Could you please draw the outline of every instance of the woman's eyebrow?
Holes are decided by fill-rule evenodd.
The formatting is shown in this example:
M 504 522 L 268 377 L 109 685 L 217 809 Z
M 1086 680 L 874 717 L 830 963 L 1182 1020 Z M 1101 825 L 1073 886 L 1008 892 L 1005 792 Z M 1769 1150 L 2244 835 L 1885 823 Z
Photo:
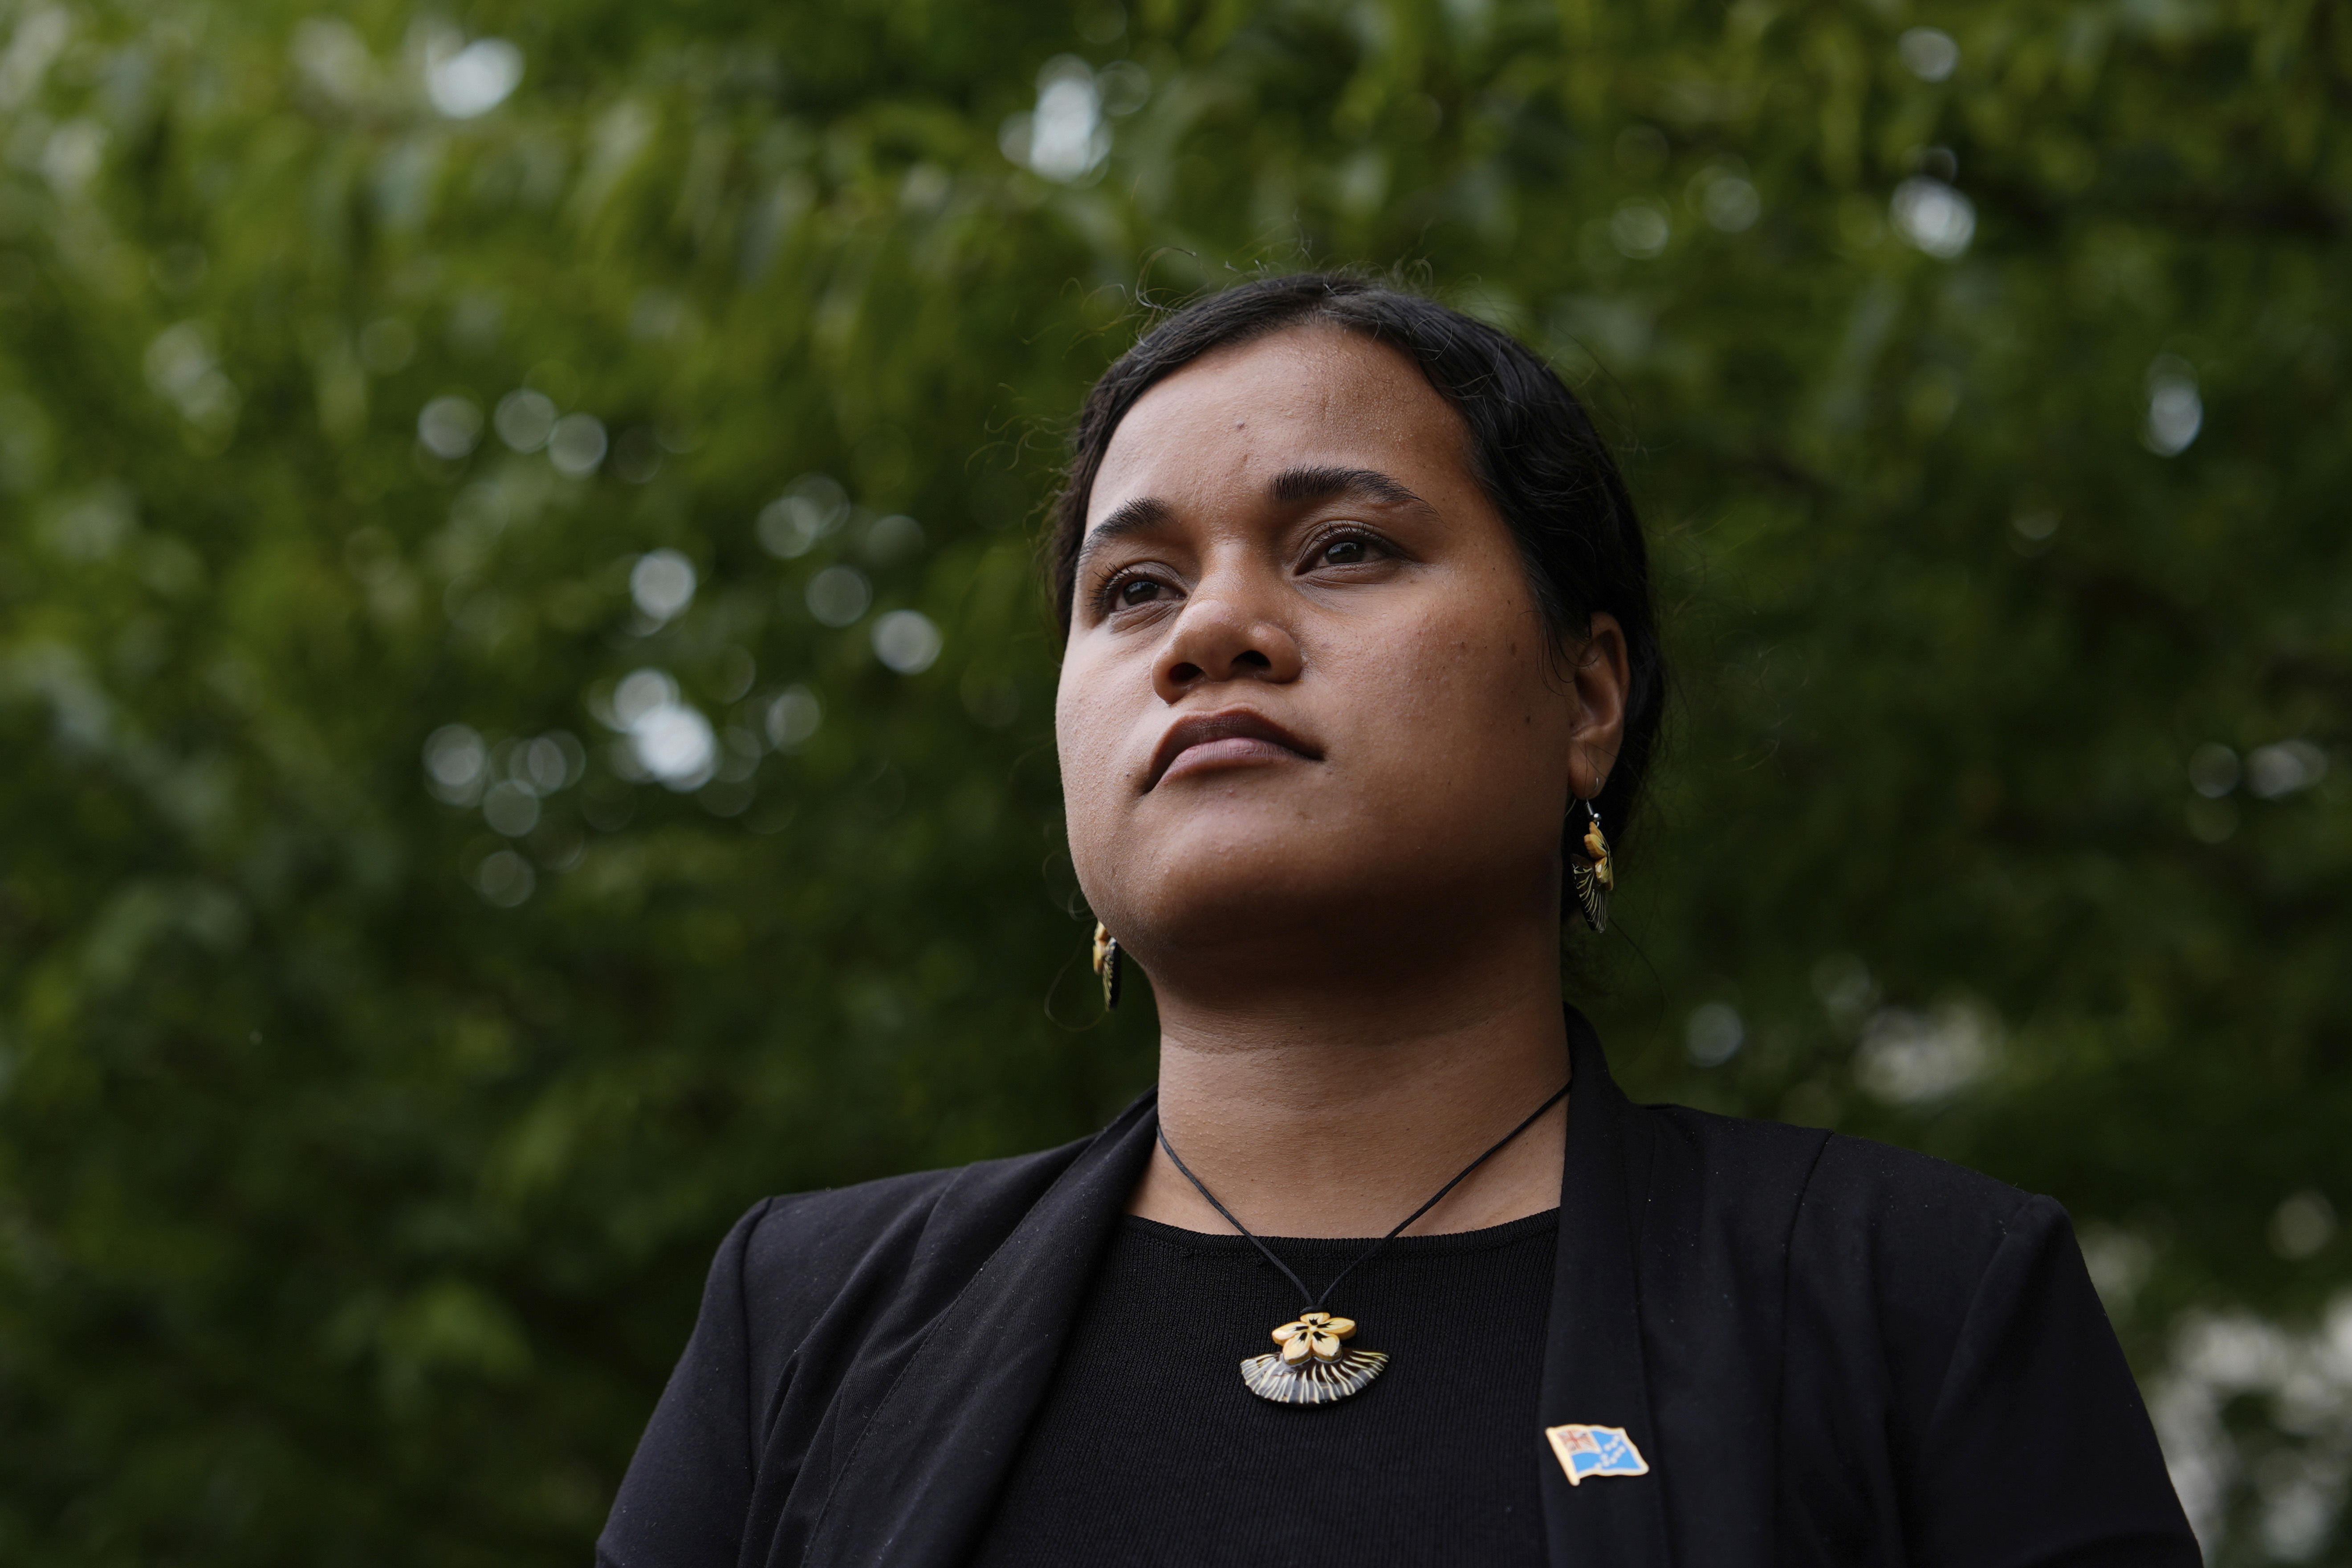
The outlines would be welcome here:
M 1102 548 L 1125 538 L 1153 532 L 1164 528 L 1171 518 L 1171 509 L 1161 500 L 1147 497 L 1131 500 L 1113 510 L 1103 521 L 1088 531 L 1083 539 L 1074 570 L 1082 575 L 1089 559 Z
M 1279 504 L 1298 505 L 1350 498 L 1395 506 L 1427 509 L 1427 502 L 1393 477 L 1372 469 L 1332 467 L 1304 467 L 1286 469 L 1276 475 L 1267 487 L 1268 497 Z

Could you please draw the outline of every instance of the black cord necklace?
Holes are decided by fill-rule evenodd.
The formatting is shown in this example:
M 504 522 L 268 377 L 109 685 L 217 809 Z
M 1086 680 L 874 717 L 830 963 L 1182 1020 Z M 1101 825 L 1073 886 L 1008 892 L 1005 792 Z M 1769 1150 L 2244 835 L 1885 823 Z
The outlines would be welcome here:
M 1386 1367 L 1387 1354 L 1342 1345 L 1358 1331 L 1356 1321 L 1325 1311 L 1322 1305 L 1348 1275 L 1368 1261 L 1566 1096 L 1570 1086 L 1565 1084 L 1530 1115 L 1451 1179 L 1416 1210 L 1340 1269 L 1320 1293 L 1310 1293 L 1301 1279 L 1264 1241 L 1249 1231 L 1184 1163 L 1168 1140 L 1163 1122 L 1158 1129 L 1160 1146 L 1202 1196 L 1291 1282 L 1307 1304 L 1297 1319 L 1271 1331 L 1279 1352 L 1250 1358 L 1241 1363 L 1242 1378 L 1253 1393 L 1274 1402 L 1298 1405 L 1329 1404 L 1362 1390 Z

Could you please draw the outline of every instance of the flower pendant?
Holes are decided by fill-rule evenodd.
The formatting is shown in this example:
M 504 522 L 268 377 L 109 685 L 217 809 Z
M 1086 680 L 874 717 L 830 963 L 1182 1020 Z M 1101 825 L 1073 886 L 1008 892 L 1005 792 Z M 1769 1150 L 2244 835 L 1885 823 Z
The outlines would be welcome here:
M 1252 1392 L 1267 1400 L 1289 1405 L 1318 1405 L 1332 1403 L 1361 1391 L 1386 1367 L 1386 1354 L 1347 1348 L 1341 1343 L 1358 1331 L 1355 1321 L 1320 1311 L 1309 1311 L 1271 1331 L 1279 1352 L 1244 1360 L 1241 1364 L 1242 1376 Z

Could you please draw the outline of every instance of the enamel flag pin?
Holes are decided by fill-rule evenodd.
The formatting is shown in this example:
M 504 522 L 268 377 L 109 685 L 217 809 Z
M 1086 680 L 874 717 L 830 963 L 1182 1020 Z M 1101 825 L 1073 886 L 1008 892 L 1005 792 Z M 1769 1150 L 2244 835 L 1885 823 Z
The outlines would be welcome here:
M 1649 1467 L 1623 1428 L 1570 1424 L 1546 1428 L 1546 1436 L 1571 1486 L 1592 1476 L 1636 1476 L 1648 1473 Z

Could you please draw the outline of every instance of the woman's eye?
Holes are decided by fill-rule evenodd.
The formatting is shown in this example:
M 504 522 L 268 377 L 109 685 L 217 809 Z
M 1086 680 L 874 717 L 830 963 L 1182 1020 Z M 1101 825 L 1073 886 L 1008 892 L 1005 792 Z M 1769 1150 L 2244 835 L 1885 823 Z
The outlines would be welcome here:
M 1115 603 L 1121 607 L 1130 607 L 1151 602 L 1158 596 L 1162 585 L 1150 578 L 1133 578 L 1118 585 L 1115 591 Z
M 1323 564 L 1342 566 L 1364 563 L 1370 556 L 1370 542 L 1360 538 L 1342 538 L 1328 543 L 1320 552 L 1320 560 Z

